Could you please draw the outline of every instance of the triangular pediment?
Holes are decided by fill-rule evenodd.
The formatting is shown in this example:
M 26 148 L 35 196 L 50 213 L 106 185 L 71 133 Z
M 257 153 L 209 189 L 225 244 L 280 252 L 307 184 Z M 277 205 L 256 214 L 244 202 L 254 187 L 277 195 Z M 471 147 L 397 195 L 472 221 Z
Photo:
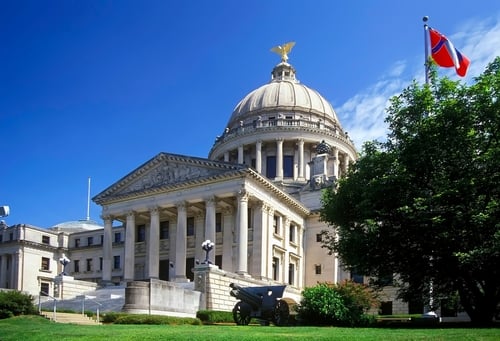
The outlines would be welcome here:
M 160 153 L 155 157 L 139 167 L 92 199 L 98 203 L 116 198 L 131 196 L 161 189 L 175 188 L 185 184 L 194 182 L 201 183 L 205 180 L 211 179 L 215 177 L 222 177 L 246 169 L 246 166 L 214 161 L 207 159 L 178 155 L 174 154 Z

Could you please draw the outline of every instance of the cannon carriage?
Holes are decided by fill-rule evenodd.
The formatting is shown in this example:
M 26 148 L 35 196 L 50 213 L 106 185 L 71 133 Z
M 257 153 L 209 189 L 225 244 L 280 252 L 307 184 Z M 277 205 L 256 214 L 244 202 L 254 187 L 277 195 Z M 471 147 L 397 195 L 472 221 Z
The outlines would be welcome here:
M 235 305 L 232 312 L 234 320 L 237 325 L 249 325 L 251 318 L 257 318 L 268 323 L 271 322 L 278 326 L 283 326 L 288 325 L 290 316 L 290 308 L 289 303 L 293 304 L 294 300 L 281 298 L 287 285 L 252 287 L 242 287 L 234 283 L 230 283 L 231 288 L 230 295 L 240 300 Z

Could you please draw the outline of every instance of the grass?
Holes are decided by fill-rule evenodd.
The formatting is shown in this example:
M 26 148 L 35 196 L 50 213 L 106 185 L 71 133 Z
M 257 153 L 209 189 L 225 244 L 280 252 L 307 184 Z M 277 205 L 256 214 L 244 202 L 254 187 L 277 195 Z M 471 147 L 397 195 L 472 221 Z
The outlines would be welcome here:
M 500 328 L 486 328 L 482 329 L 472 328 L 374 328 L 301 327 L 282 327 L 253 325 L 247 326 L 222 326 L 218 325 L 204 326 L 192 326 L 188 325 L 174 326 L 146 325 L 108 325 L 92 326 L 55 323 L 38 316 L 23 316 L 0 320 L 0 341 L 60 340 L 118 340 L 122 341 L 133 340 L 145 341 L 150 340 L 236 340 L 240 341 L 251 340 L 302 340 L 306 339 L 325 340 L 451 340 L 500 340 Z

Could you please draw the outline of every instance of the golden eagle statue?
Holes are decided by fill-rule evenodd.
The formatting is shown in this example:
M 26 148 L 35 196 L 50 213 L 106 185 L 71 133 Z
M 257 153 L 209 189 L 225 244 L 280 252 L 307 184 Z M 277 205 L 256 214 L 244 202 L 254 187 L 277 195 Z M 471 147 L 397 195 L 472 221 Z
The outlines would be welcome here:
M 276 53 L 280 55 L 281 57 L 281 61 L 286 63 L 288 59 L 288 55 L 294 46 L 295 44 L 295 42 L 289 42 L 285 44 L 277 46 L 272 48 L 271 51 Z

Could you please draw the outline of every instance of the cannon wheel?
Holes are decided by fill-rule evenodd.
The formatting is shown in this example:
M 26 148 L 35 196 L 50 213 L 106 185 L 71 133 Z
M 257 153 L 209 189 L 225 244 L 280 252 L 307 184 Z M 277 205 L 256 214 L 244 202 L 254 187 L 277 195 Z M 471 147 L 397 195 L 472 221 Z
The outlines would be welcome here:
M 233 310 L 233 318 L 236 324 L 239 325 L 248 325 L 251 319 L 251 306 L 243 302 L 237 302 L 234 307 Z
M 290 313 L 289 311 L 289 307 L 287 302 L 283 300 L 280 300 L 276 302 L 274 309 L 274 321 L 275 325 L 280 326 L 286 326 L 288 323 Z

